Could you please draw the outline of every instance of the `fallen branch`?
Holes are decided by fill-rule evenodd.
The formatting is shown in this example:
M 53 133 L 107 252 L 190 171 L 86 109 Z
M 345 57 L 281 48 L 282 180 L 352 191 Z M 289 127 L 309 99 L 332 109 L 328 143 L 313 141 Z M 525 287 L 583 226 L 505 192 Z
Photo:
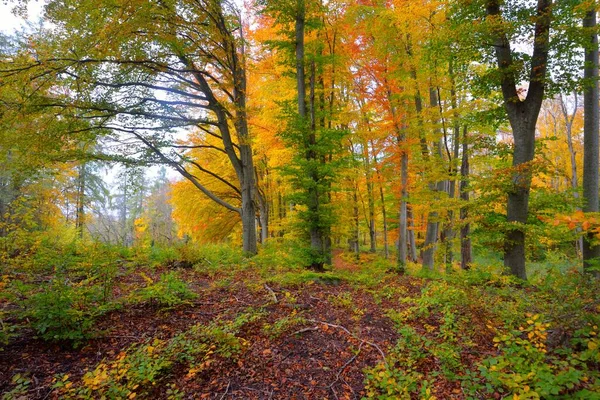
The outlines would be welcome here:
M 226 390 L 220 398 L 220 400 L 223 400 L 227 394 L 229 390 L 231 382 L 231 379 L 228 383 Z
M 278 300 L 274 290 L 272 289 L 265 283 L 264 286 L 270 293 L 273 298 L 274 302 L 277 303 L 278 303 Z
M 329 323 L 328 322 L 313 320 L 307 320 L 310 322 L 322 324 L 330 327 L 337 328 L 342 330 L 355 339 L 376 349 L 380 354 L 385 365 L 387 366 L 387 360 L 385 354 L 381 348 L 376 344 L 372 342 L 362 339 L 351 333 L 348 329 L 343 326 Z
M 313 326 L 315 327 L 309 327 L 301 329 L 292 333 L 292 336 L 298 334 L 299 334 L 310 331 L 315 331 L 319 329 L 318 326 Z
M 340 380 L 340 377 L 344 370 L 357 358 L 361 351 L 362 347 L 366 342 L 365 341 L 361 341 L 360 345 L 359 345 L 357 353 L 355 354 L 348 360 L 346 362 L 340 369 L 336 374 L 336 378 L 328 387 L 332 392 L 336 398 L 338 398 L 337 394 L 334 389 L 334 385 Z

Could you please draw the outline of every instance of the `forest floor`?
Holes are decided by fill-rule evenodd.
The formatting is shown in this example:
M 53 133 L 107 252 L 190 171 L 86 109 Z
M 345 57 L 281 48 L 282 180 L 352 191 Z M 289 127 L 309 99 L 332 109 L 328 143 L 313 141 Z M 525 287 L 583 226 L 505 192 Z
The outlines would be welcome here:
M 391 273 L 372 267 L 370 254 L 357 262 L 337 251 L 331 272 L 324 274 L 301 271 L 292 273 L 248 267 L 237 270 L 219 270 L 215 268 L 178 269 L 178 274 L 198 296 L 173 307 L 162 307 L 153 302 L 128 305 L 105 313 L 95 323 L 96 337 L 73 346 L 71 342 L 42 341 L 26 330 L 0 352 L 0 393 L 4 392 L 4 398 L 42 399 L 75 398 L 126 398 L 171 399 L 184 398 L 217 399 L 359 399 L 365 397 L 439 399 L 504 398 L 496 389 L 487 394 L 472 385 L 477 378 L 465 386 L 465 378 L 486 359 L 499 355 L 499 329 L 505 322 L 485 303 L 490 297 L 468 286 L 458 288 L 443 281 L 433 281 L 428 278 Z M 143 272 L 123 272 L 113 290 L 115 298 L 123 297 L 146 282 L 158 280 L 160 275 L 171 270 L 174 265 L 165 265 Z M 559 329 L 548 331 L 541 326 L 545 346 L 558 346 L 568 333 Z M 526 293 L 533 290 L 507 285 L 505 291 Z M 503 281 L 490 281 L 488 286 L 496 295 Z M 587 378 L 571 387 L 592 389 Z M 589 304 L 597 314 L 598 303 Z M 518 314 L 521 306 L 510 303 Z M 524 332 L 539 332 L 526 328 Z

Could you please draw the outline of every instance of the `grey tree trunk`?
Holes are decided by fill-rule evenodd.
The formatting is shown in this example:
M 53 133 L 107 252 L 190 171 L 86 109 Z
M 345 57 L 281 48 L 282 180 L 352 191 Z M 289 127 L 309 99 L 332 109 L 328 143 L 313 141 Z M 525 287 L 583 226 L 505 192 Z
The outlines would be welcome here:
M 384 253 L 386 259 L 390 258 L 389 257 L 388 230 L 386 206 L 383 187 L 382 182 L 382 178 L 380 173 L 380 169 L 376 158 L 374 158 L 374 165 L 377 176 L 381 205 L 383 224 Z
M 407 233 L 408 241 L 410 249 L 409 258 L 411 262 L 417 262 L 417 248 L 415 239 L 414 228 L 414 223 L 413 216 L 411 208 L 407 207 L 408 232 Z
M 370 152 L 368 146 L 368 142 L 365 141 L 364 145 L 364 154 L 365 164 L 364 162 L 366 177 L 366 182 L 368 202 L 369 219 L 368 223 L 369 227 L 370 252 L 375 253 L 376 251 L 376 242 L 375 219 L 375 208 L 374 189 L 370 158 Z
M 358 190 L 355 184 L 354 186 L 353 199 L 353 219 L 354 225 L 352 241 L 353 251 L 354 251 L 356 260 L 359 260 L 360 254 L 360 247 L 359 240 L 360 234 L 359 213 Z
M 408 189 L 408 152 L 406 146 L 406 134 L 404 126 L 398 120 L 398 114 L 392 96 L 391 90 L 388 85 L 387 81 L 385 81 L 387 88 L 387 96 L 397 137 L 397 142 L 399 150 L 401 154 L 400 163 L 401 187 L 399 211 L 399 230 L 397 247 L 398 247 L 397 265 L 399 272 L 404 272 L 406 266 L 408 253 L 407 249 L 408 235 L 408 216 L 407 211 Z M 419 113 L 421 105 L 420 96 L 415 94 L 415 105 Z M 412 246 L 414 246 L 414 234 L 412 237 Z M 380 195 L 384 196 L 382 190 Z
M 408 153 L 404 148 L 401 155 L 401 185 L 399 219 L 399 231 L 398 266 L 402 271 L 406 266 L 408 254 L 408 239 L 407 235 L 408 231 L 408 212 L 407 208 L 408 188 Z M 414 247 L 414 234 L 413 237 L 413 243 L 410 247 Z M 403 136 L 400 141 L 404 142 L 405 138 Z
M 584 78 L 589 82 L 584 91 L 584 159 L 583 182 L 583 194 L 585 201 L 584 212 L 598 212 L 600 207 L 599 190 L 599 99 L 598 72 L 598 37 L 595 31 L 597 15 L 595 8 L 587 12 L 583 22 L 584 28 L 588 28 L 592 31 L 590 41 L 590 48 L 586 50 L 585 59 Z M 593 244 L 594 236 L 591 232 L 583 242 L 583 267 L 585 272 L 593 272 L 597 277 L 600 273 L 597 269 L 600 261 L 600 246 Z
M 468 221 L 469 215 L 468 211 L 469 193 L 469 186 L 468 182 L 469 172 L 469 150 L 467 133 L 468 135 L 468 128 L 465 124 L 463 132 L 462 155 L 461 170 L 460 193 L 460 198 L 464 203 L 460 210 L 461 228 L 460 232 L 461 252 L 461 269 L 465 270 L 469 269 L 472 262 L 472 249 L 470 237 L 470 224 Z
M 567 144 L 570 157 L 571 169 L 571 186 L 573 190 L 573 195 L 575 199 L 579 199 L 578 177 L 577 173 L 576 152 L 574 149 L 572 134 L 574 120 L 577 114 L 578 106 L 578 95 L 575 90 L 573 93 L 574 98 L 573 113 L 569 113 L 565 99 L 560 95 L 559 99 L 565 125 Z M 581 254 L 583 250 L 583 237 L 579 237 L 576 242 L 576 250 L 578 254 Z
M 84 234 L 85 220 L 85 199 L 86 177 L 86 172 L 85 163 L 82 162 L 78 167 L 77 191 L 76 208 L 76 228 L 79 238 L 83 238 Z
M 533 53 L 531 59 L 529 75 L 529 86 L 526 98 L 521 100 L 517 88 L 516 68 L 509 39 L 504 29 L 496 29 L 492 32 L 497 63 L 501 78 L 501 87 L 505 106 L 513 133 L 514 141 L 512 187 L 508 193 L 507 216 L 508 227 L 505 234 L 504 253 L 504 265 L 513 275 L 526 280 L 525 258 L 525 227 L 527 223 L 531 177 L 531 162 L 534 156 L 535 146 L 535 130 L 546 87 L 546 76 L 549 53 L 549 34 L 552 17 L 552 0 L 538 0 L 534 28 Z M 489 16 L 504 21 L 499 0 L 486 0 L 486 11 Z
M 427 226 L 423 251 L 423 256 L 422 265 L 430 270 L 434 270 L 434 261 L 438 238 L 439 230 L 439 213 L 435 210 L 428 214 Z M 441 192 L 445 190 L 445 182 L 439 181 L 439 182 L 430 184 L 430 189 L 435 192 Z M 431 86 L 430 91 L 430 99 L 431 107 L 438 107 L 438 102 L 439 100 L 436 92 Z M 436 142 L 436 150 L 437 162 L 442 162 L 442 150 L 441 139 Z

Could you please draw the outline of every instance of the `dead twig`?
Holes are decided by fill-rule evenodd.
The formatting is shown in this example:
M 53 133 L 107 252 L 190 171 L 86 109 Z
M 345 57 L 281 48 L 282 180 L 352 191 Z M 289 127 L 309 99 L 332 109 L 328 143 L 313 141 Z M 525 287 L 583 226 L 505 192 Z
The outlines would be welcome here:
M 223 400 L 227 394 L 229 390 L 231 382 L 231 380 L 229 380 L 226 390 L 220 398 L 220 400 Z
M 265 283 L 264 286 L 270 293 L 273 298 L 274 302 L 277 303 L 278 303 L 278 300 L 275 291 L 271 288 Z
M 344 326 L 333 324 L 327 322 L 314 320 L 309 320 L 309 322 L 317 323 L 342 330 L 355 339 L 360 341 L 376 349 L 380 354 L 385 365 L 387 366 L 387 360 L 385 354 L 381 348 L 376 344 L 358 337 L 352 333 L 346 328 Z
M 355 354 L 349 359 L 346 362 L 340 369 L 336 374 L 336 378 L 328 387 L 332 392 L 337 399 L 337 394 L 334 389 L 334 385 L 338 382 L 340 381 L 340 377 L 344 370 L 353 362 L 354 362 L 360 353 L 363 345 L 367 342 L 361 341 L 360 345 L 359 345 L 357 353 Z
M 293 332 L 291 336 L 298 334 L 299 334 L 310 331 L 315 331 L 319 329 L 318 326 L 313 326 L 315 327 L 309 327 L 301 329 L 297 331 Z

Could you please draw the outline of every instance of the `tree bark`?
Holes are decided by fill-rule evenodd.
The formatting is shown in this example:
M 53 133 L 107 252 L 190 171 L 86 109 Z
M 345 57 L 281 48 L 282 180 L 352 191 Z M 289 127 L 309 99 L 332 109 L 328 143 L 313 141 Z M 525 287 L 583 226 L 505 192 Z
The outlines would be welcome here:
M 85 221 L 85 199 L 86 177 L 86 173 L 85 162 L 82 162 L 78 167 L 77 191 L 76 210 L 76 227 L 77 233 L 80 239 L 83 238 L 84 233 Z
M 595 6 L 587 12 L 583 22 L 583 27 L 592 31 L 590 39 L 590 47 L 586 49 L 585 58 L 584 77 L 587 81 L 587 85 L 584 90 L 584 159 L 583 182 L 583 194 L 585 201 L 584 212 L 598 212 L 600 208 L 599 189 L 599 100 L 598 71 L 598 37 L 595 30 L 597 16 Z M 593 233 L 589 233 L 583 242 L 583 271 L 600 275 L 598 268 L 600 260 L 600 246 L 594 243 L 595 239 Z
M 434 262 L 439 230 L 439 213 L 435 209 L 428 214 L 427 226 L 423 251 L 423 256 L 422 265 L 430 270 L 434 270 Z M 445 187 L 445 182 L 441 181 L 429 185 L 434 194 L 444 191 Z M 431 86 L 430 91 L 430 101 L 431 107 L 437 107 L 439 99 L 438 99 L 436 91 Z M 436 161 L 441 162 L 442 153 L 441 144 L 441 138 L 435 143 L 436 151 Z
M 508 194 L 507 215 L 508 228 L 505 235 L 504 252 L 504 265 L 513 275 L 526 280 L 525 257 L 525 227 L 527 223 L 531 177 L 531 162 L 534 156 L 535 146 L 535 129 L 546 87 L 545 83 L 549 53 L 549 34 L 552 16 L 551 17 L 552 0 L 538 0 L 534 29 L 533 51 L 529 74 L 529 86 L 526 98 L 521 101 L 517 88 L 517 79 L 511 46 L 506 33 L 506 23 L 501 12 L 499 0 L 486 0 L 486 11 L 489 17 L 496 19 L 492 32 L 498 69 L 501 75 L 501 86 L 505 108 L 512 128 L 514 140 L 512 187 Z
M 469 171 L 469 157 L 468 134 L 468 128 L 465 124 L 463 132 L 461 172 L 460 191 L 460 198 L 463 202 L 463 205 L 460 210 L 461 228 L 460 232 L 461 250 L 461 269 L 465 270 L 469 269 L 472 262 L 472 250 L 470 236 L 470 223 L 468 222 L 469 214 L 468 210 L 469 194 L 469 185 L 468 181 Z

